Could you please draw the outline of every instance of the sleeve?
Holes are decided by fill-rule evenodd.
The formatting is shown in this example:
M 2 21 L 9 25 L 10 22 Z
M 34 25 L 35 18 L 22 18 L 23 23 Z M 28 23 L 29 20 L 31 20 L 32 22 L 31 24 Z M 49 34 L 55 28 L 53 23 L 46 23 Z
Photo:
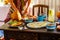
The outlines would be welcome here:
M 10 16 L 12 12 L 13 14 L 13 10 L 14 11 L 12 7 L 11 6 L 9 13 L 7 15 L 6 19 L 3 21 L 6 23 L 11 19 Z

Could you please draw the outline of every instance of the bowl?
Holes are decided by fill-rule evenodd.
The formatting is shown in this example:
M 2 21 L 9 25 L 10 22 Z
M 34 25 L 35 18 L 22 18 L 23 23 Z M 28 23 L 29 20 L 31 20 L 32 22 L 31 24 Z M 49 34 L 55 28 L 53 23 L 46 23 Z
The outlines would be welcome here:
M 56 29 L 56 23 L 51 23 L 49 21 L 46 27 L 47 29 L 52 30 Z
M 25 23 L 28 23 L 33 22 L 33 19 L 29 19 L 25 20 Z

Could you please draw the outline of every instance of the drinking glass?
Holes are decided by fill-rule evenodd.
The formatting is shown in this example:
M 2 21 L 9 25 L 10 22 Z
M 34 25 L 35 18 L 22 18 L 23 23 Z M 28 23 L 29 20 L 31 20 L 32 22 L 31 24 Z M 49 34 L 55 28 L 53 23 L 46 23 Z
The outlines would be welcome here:
M 49 30 L 55 30 L 56 28 L 56 23 L 54 22 L 55 23 L 48 22 L 46 28 Z

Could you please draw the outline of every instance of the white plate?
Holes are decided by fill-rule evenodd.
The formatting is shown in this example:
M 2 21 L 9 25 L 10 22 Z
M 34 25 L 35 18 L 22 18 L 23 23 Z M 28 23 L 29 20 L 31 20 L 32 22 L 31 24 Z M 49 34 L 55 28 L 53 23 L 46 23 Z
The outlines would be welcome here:
M 47 23 L 48 22 L 31 22 L 33 23 L 29 23 L 28 22 L 27 27 L 32 28 L 39 28 L 46 27 Z

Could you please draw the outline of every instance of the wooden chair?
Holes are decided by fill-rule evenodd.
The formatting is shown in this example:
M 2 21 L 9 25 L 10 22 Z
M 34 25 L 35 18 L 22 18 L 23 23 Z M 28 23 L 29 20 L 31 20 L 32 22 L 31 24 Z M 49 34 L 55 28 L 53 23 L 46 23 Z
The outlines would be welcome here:
M 34 10 L 36 8 L 38 8 L 38 16 L 40 13 L 44 13 L 44 11 L 45 9 L 43 8 L 47 8 L 46 14 L 47 13 L 48 15 L 49 7 L 48 5 L 43 5 L 39 4 L 37 5 L 33 5 L 33 15 L 35 15 Z
M 37 14 L 38 17 L 41 13 L 42 14 L 46 13 L 46 18 L 48 16 L 49 8 L 49 6 L 47 5 L 36 4 L 38 5 L 33 5 L 33 14 L 31 15 L 35 16 Z M 38 11 L 35 15 L 36 10 L 35 12 L 35 8 L 38 8 Z

